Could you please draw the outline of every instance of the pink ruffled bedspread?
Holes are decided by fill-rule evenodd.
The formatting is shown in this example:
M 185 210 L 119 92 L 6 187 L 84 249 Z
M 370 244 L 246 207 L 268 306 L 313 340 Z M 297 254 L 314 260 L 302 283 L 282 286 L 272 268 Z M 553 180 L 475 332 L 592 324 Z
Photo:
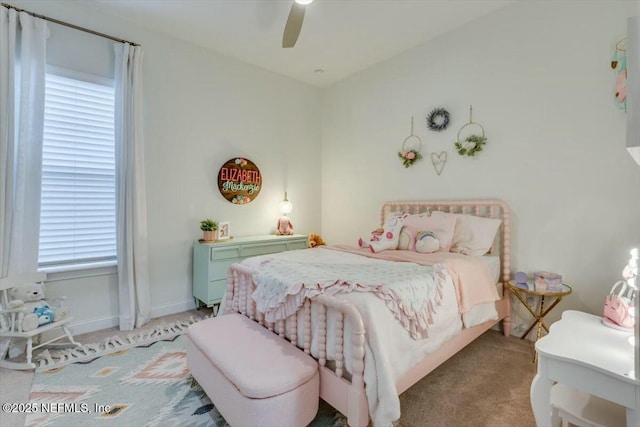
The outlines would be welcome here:
M 389 250 L 373 254 L 370 250 L 347 245 L 333 245 L 326 248 L 357 254 L 371 258 L 404 262 L 411 262 L 426 266 L 444 264 L 453 281 L 461 313 L 466 313 L 477 304 L 494 302 L 500 299 L 495 284 L 491 278 L 491 274 L 487 265 L 475 257 L 455 253 L 439 252 L 427 254 L 402 250 Z
M 420 339 L 428 336 L 429 325 L 433 323 L 433 317 L 442 298 L 442 288 L 445 278 L 442 267 L 438 265 L 424 266 L 416 264 L 374 259 L 323 248 L 285 252 L 264 257 L 254 268 L 253 280 L 257 288 L 252 295 L 258 310 L 264 313 L 266 321 L 271 322 L 283 319 L 296 312 L 304 302 L 305 298 L 321 294 L 333 295 L 348 292 L 370 292 L 383 300 L 394 316 L 409 333 L 413 339 Z
M 477 278 L 485 276 L 481 273 L 486 270 L 486 277 L 490 283 L 488 267 L 478 261 L 469 266 L 466 262 L 469 257 L 459 255 L 430 257 L 410 251 L 390 251 L 374 254 L 367 250 L 346 246 L 332 246 L 308 250 L 292 251 L 266 256 L 252 261 L 255 272 L 253 278 L 256 288 L 252 296 L 259 311 L 265 313 L 265 321 L 272 322 L 283 319 L 297 311 L 302 305 L 305 299 L 322 293 L 332 295 L 345 292 L 371 292 L 383 300 L 394 316 L 410 334 L 413 339 L 428 337 L 428 330 L 441 299 L 445 265 L 455 284 L 459 304 L 462 300 L 469 308 L 479 302 L 496 301 L 498 297 L 494 286 L 478 285 Z M 476 290 L 476 287 L 488 289 L 486 295 Z M 473 277 L 472 286 L 463 286 Z M 495 295 L 490 295 L 491 287 Z

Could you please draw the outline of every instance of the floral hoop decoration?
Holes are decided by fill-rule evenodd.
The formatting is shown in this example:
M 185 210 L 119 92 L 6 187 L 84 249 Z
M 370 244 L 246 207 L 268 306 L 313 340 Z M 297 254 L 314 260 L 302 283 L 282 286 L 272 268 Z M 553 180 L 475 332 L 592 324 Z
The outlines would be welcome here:
M 483 126 L 478 123 L 472 121 L 472 108 L 470 105 L 470 121 L 461 127 L 457 135 L 457 139 L 454 145 L 459 155 L 469 157 L 474 157 L 475 154 L 483 150 L 483 146 L 487 143 L 487 140 Z M 461 140 L 461 134 L 463 130 L 470 126 L 475 126 L 479 128 L 482 134 L 472 134 Z
M 412 150 L 398 152 L 398 156 L 402 161 L 405 168 L 412 166 L 416 161 L 422 159 L 422 156 L 419 151 L 414 149 L 410 149 Z
M 430 130 L 439 132 L 447 128 L 450 120 L 450 115 L 448 111 L 443 108 L 434 108 L 429 114 L 426 119 L 428 129 Z
M 420 152 L 422 147 L 422 142 L 419 137 L 413 135 L 413 116 L 411 122 L 411 132 L 410 136 L 406 138 L 403 142 L 401 150 L 397 154 L 405 168 L 408 168 L 414 164 L 418 160 L 422 159 L 422 156 Z M 407 145 L 407 143 L 411 143 L 415 144 L 412 148 L 411 146 L 412 144 Z
M 476 153 L 482 151 L 482 146 L 486 144 L 487 138 L 483 136 L 473 134 L 466 138 L 465 138 L 463 142 L 456 141 L 454 145 L 459 155 L 473 157 Z

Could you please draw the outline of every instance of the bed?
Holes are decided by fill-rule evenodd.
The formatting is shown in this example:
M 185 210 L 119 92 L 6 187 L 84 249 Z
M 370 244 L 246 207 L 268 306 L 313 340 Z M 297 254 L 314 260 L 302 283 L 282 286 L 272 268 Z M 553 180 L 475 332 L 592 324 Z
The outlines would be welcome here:
M 229 268 L 223 313 L 242 313 L 318 359 L 320 374 L 320 397 L 344 415 L 351 426 L 386 426 L 400 417 L 399 395 L 490 328 L 501 322 L 504 335 L 510 336 L 510 301 L 508 289 L 502 286 L 510 277 L 510 215 L 508 206 L 501 200 L 480 200 L 475 201 L 397 201 L 384 203 L 381 209 L 381 225 L 394 215 L 408 218 L 404 229 L 415 232 L 423 223 L 408 225 L 411 220 L 430 220 L 444 217 L 449 225 L 436 232 L 451 244 L 432 254 L 421 254 L 402 243 L 399 250 L 387 250 L 377 253 L 356 246 L 338 245 L 253 257 Z M 372 281 L 385 282 L 391 276 L 402 278 L 397 284 L 380 286 Z M 427 227 L 441 227 L 437 223 L 429 222 Z M 332 275 L 339 275 L 340 280 L 334 280 Z

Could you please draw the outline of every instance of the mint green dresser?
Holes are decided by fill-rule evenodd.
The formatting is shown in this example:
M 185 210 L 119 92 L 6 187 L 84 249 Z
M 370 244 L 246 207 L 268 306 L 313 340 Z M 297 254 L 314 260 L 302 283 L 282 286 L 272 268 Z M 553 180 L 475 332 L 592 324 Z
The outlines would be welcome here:
M 248 257 L 299 249 L 304 249 L 308 247 L 308 240 L 306 235 L 279 236 L 275 235 L 266 235 L 264 236 L 236 237 L 227 241 L 211 243 L 205 243 L 195 242 L 193 250 L 193 295 L 198 309 L 202 304 L 211 307 L 220 303 L 225 295 L 227 282 L 227 272 L 231 264 L 239 262 Z

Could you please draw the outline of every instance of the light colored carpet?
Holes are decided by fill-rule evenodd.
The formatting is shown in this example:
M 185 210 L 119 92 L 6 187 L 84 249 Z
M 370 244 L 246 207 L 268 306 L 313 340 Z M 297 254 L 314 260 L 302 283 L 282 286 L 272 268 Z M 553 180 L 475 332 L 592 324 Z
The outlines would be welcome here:
M 489 331 L 400 396 L 402 415 L 397 425 L 403 427 L 444 426 L 489 426 L 530 427 L 535 425 L 529 401 L 529 388 L 535 372 L 535 366 L 532 362 L 533 343 L 515 338 L 506 338 L 496 331 Z M 28 402 L 33 373 L 29 372 L 8 371 L 3 369 L 0 373 L 0 395 L 2 402 Z M 116 328 L 76 337 L 82 343 L 99 342 L 120 332 Z M 152 328 L 160 324 L 209 314 L 205 311 L 191 311 L 166 318 L 156 319 L 147 328 Z M 24 425 L 25 415 L 1 413 L 0 420 L 3 427 L 20 427 Z M 114 421 L 111 425 L 120 425 Z
M 529 389 L 537 368 L 532 362 L 534 349 L 531 341 L 511 337 L 507 338 L 497 331 L 489 330 L 457 354 L 405 392 L 400 397 L 402 414 L 400 421 L 404 427 L 434 426 L 459 427 L 534 427 L 535 422 L 530 404 Z

